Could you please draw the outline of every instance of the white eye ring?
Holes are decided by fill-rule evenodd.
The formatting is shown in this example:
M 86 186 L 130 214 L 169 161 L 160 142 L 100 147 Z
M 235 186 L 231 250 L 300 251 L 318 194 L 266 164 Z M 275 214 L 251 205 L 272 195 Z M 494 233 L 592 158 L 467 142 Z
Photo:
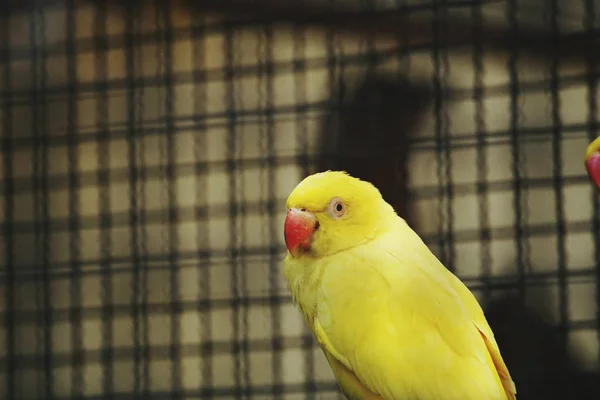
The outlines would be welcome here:
M 338 198 L 333 198 L 335 199 L 332 199 L 328 207 L 328 213 L 332 218 L 337 219 L 343 217 L 346 213 L 347 208 L 346 207 L 344 203 Z

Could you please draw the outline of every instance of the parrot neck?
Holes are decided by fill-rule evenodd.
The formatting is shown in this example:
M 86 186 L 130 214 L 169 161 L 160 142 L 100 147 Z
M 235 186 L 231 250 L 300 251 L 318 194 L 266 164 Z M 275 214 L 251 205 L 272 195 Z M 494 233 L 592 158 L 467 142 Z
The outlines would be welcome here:
M 287 257 L 284 262 L 284 274 L 288 284 L 294 303 L 298 305 L 308 323 L 312 324 L 316 310 L 317 298 L 320 282 L 324 271 L 323 267 L 324 263 L 319 260 L 313 259 L 295 259 L 291 257 Z

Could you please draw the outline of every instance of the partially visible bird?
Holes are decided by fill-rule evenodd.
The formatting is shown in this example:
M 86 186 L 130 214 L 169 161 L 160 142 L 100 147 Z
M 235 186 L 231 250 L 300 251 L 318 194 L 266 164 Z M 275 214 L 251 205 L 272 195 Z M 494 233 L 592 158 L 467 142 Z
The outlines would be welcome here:
M 595 185 L 600 189 L 600 136 L 599 136 L 589 144 L 587 148 L 585 153 L 584 160 L 585 165 L 588 175 Z
M 327 171 L 306 177 L 291 193 L 287 200 L 288 211 L 284 226 L 285 240 L 288 252 L 284 262 L 284 272 L 290 292 L 325 354 L 342 391 L 350 400 L 516 400 L 516 389 L 485 316 L 475 297 L 459 279 L 445 268 L 419 237 L 382 197 L 378 189 L 371 184 L 339 171 Z

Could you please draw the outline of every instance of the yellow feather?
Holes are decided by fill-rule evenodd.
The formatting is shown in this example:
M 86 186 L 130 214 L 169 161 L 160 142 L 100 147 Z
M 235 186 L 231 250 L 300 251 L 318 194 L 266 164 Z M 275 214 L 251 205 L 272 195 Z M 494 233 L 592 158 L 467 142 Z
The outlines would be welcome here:
M 600 152 L 600 136 L 595 139 L 587 146 L 586 151 L 584 156 L 584 160 L 587 161 L 593 154 L 598 152 L 599 150 Z
M 316 215 L 321 225 L 312 242 L 313 252 L 296 257 L 286 256 L 284 271 L 291 293 L 326 355 L 342 390 L 352 400 L 515 400 L 516 390 L 482 310 L 469 289 L 439 262 L 418 236 L 391 208 L 372 185 L 340 172 L 327 172 L 307 177 L 288 197 L 288 207 L 305 208 Z M 330 218 L 324 210 L 332 198 L 340 198 L 347 206 L 347 215 L 341 219 Z

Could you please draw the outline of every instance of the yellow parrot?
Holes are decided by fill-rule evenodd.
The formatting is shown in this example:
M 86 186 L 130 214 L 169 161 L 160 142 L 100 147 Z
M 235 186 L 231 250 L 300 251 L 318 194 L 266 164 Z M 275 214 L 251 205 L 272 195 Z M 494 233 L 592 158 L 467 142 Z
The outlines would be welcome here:
M 586 149 L 584 160 L 586 169 L 589 177 L 595 185 L 596 187 L 600 188 L 600 137 L 598 137 L 590 143 Z
M 299 183 L 288 197 L 284 233 L 288 253 L 284 261 L 284 274 L 295 304 L 299 307 L 328 360 L 342 392 L 352 400 L 516 400 L 516 389 L 485 316 L 475 297 L 459 279 L 444 267 L 419 237 L 382 197 L 378 189 L 368 182 L 360 180 L 340 171 L 327 171 L 309 176 Z

